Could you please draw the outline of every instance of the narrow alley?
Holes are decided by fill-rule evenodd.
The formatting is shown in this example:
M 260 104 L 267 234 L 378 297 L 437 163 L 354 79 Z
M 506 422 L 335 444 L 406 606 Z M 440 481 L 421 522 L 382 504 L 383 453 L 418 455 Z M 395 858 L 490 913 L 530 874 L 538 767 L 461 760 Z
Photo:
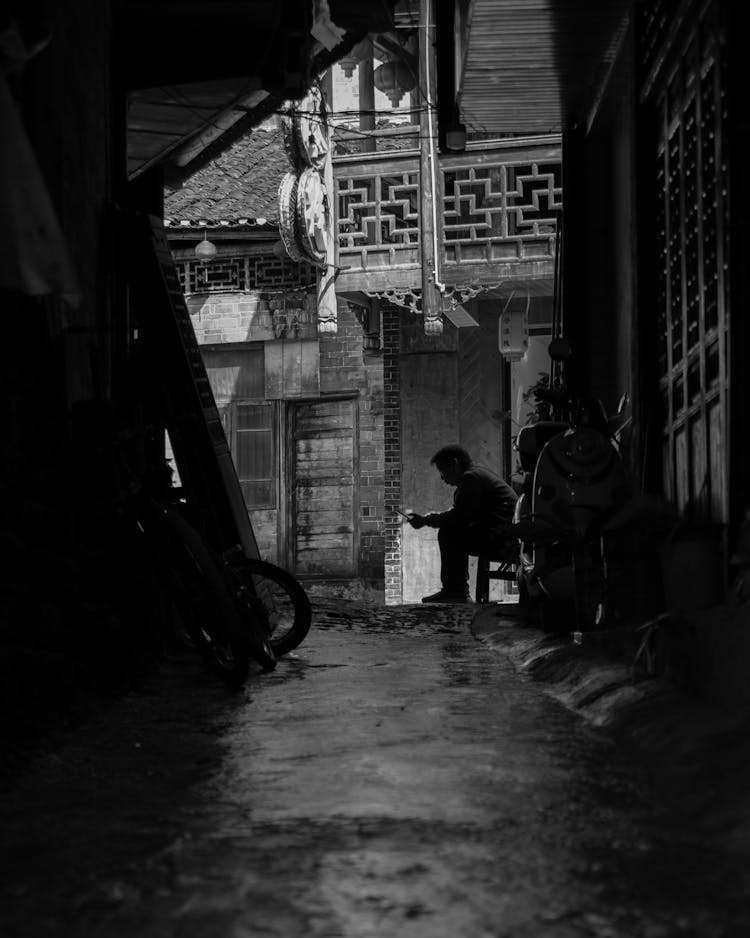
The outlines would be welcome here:
M 750 938 L 750 446 L 744 445 L 750 423 L 750 125 L 744 4 L 729 0 L 8 0 L 0 5 L 0 305 L 4 329 L 0 398 L 4 419 L 0 485 L 0 938 Z M 296 594 L 287 576 L 314 600 L 312 630 L 274 669 L 275 620 Z M 515 622 L 493 602 L 512 597 L 526 617 Z M 297 634 L 307 629 L 307 604 L 297 602 Z M 473 596 L 479 605 L 421 605 Z
M 388 608 L 318 600 L 313 631 L 295 655 L 282 660 L 273 674 L 253 676 L 241 693 L 231 696 L 197 671 L 191 660 L 175 660 L 140 688 L 69 734 L 59 747 L 40 756 L 0 803 L 3 836 L 0 932 L 7 938 L 58 936 L 121 938 L 277 936 L 281 938 L 519 938 L 523 936 L 629 938 L 741 936 L 750 933 L 742 860 L 696 834 L 678 817 L 666 817 L 645 798 L 639 771 L 607 737 L 593 730 L 516 671 L 503 655 L 476 641 L 469 628 L 476 606 Z

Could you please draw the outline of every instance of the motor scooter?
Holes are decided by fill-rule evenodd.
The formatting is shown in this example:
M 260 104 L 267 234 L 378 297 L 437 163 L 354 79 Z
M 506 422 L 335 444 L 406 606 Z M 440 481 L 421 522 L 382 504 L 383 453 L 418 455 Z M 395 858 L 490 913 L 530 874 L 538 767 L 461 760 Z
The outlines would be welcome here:
M 556 419 L 528 424 L 520 429 L 515 443 L 524 477 L 514 519 L 521 540 L 518 569 L 519 595 L 528 620 L 549 631 L 586 631 L 604 628 L 608 613 L 607 594 L 608 575 L 604 533 L 606 524 L 631 496 L 631 486 L 621 455 L 600 400 L 578 398 L 561 379 L 554 386 L 533 391 L 538 401 L 547 403 Z

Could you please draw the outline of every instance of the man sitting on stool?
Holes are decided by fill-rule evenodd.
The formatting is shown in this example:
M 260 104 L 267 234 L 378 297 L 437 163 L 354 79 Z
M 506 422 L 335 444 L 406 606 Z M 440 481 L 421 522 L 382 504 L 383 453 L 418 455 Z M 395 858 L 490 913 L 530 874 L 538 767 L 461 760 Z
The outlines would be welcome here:
M 456 487 L 453 508 L 441 513 L 432 512 L 425 515 L 414 513 L 409 514 L 409 522 L 416 530 L 425 526 L 438 528 L 438 540 L 441 557 L 441 591 L 423 598 L 421 602 L 464 603 L 469 601 L 468 580 L 468 556 L 488 555 L 493 559 L 512 558 L 518 554 L 518 540 L 512 535 L 512 518 L 517 499 L 512 489 L 506 482 L 490 471 L 473 465 L 471 456 L 459 445 L 449 445 L 440 449 L 431 459 L 444 483 Z

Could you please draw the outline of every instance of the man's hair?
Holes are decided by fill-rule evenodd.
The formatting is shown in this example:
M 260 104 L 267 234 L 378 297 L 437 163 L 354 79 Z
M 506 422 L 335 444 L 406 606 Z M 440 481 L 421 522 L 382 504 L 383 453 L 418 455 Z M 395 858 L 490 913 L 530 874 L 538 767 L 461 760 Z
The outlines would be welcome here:
M 430 463 L 437 466 L 446 464 L 455 459 L 462 471 L 466 471 L 472 464 L 472 459 L 468 452 L 462 447 L 458 445 L 452 444 L 443 447 L 437 451 L 431 459 Z

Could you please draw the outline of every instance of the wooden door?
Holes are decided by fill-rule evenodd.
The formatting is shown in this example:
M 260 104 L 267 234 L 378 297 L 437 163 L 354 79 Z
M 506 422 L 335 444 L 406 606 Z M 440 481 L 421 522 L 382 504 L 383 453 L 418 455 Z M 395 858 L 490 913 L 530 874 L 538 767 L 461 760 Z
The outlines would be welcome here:
M 292 468 L 290 541 L 292 570 L 299 576 L 338 577 L 354 576 L 356 569 L 355 555 L 357 486 L 356 457 L 357 419 L 356 402 L 352 400 L 302 402 L 292 405 L 291 416 L 293 445 L 291 454 Z
M 663 494 L 680 511 L 725 524 L 729 518 L 729 370 L 728 353 L 731 347 L 728 266 L 729 250 L 727 140 L 726 80 L 718 3 L 702 5 L 701 19 L 677 39 L 664 27 L 670 20 L 651 15 L 648 5 L 643 8 L 644 50 L 660 51 L 657 58 L 665 63 L 660 76 L 655 60 L 644 60 L 645 74 L 654 73 L 649 97 L 656 116 L 655 178 L 657 199 L 654 216 L 658 253 L 658 344 L 656 349 L 661 399 L 661 429 Z

